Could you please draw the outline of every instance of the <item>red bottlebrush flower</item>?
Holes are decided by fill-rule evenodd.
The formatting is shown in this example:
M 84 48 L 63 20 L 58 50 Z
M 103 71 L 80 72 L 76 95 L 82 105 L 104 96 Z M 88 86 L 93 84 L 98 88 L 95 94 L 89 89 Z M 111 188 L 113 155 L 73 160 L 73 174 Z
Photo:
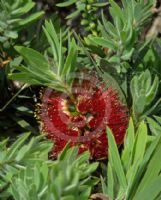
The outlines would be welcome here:
M 80 82 L 78 81 L 73 84 L 72 94 L 72 98 L 71 98 L 63 93 L 59 93 L 47 88 L 45 92 L 43 98 L 41 110 L 40 117 L 42 124 L 43 129 L 47 135 L 48 138 L 54 141 L 54 147 L 52 153 L 52 157 L 57 157 L 58 153 L 63 149 L 65 145 L 69 142 L 70 146 L 79 145 L 79 153 L 89 150 L 91 154 L 91 159 L 103 159 L 107 157 L 107 151 L 108 143 L 106 135 L 106 127 L 108 126 L 112 130 L 117 144 L 122 144 L 124 137 L 128 124 L 129 119 L 127 113 L 127 108 L 120 102 L 118 94 L 114 89 L 110 88 L 106 89 L 106 87 L 102 84 L 98 85 L 99 82 L 97 78 L 91 78 L 93 79 L 84 80 Z

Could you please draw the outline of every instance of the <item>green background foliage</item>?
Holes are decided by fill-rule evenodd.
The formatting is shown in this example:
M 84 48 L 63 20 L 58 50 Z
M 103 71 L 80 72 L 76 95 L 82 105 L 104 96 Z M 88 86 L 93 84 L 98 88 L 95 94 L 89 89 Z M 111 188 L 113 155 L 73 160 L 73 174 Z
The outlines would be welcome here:
M 147 1 L 141 0 L 102 1 L 98 0 L 70 0 L 49 2 L 51 1 L 13 0 L 0 0 L 0 95 L 0 184 L 0 199 L 29 200 L 60 200 L 86 200 L 94 193 L 102 193 L 106 199 L 115 200 L 161 200 L 161 162 L 160 158 L 161 148 L 161 96 L 161 40 L 156 28 L 154 35 L 148 36 L 149 31 L 157 15 L 152 13 L 160 6 L 159 1 L 151 0 Z M 67 145 L 56 160 L 49 159 L 50 152 L 55 146 L 42 135 L 34 115 L 36 104 L 40 102 L 39 95 L 40 87 L 48 87 L 60 92 L 64 92 L 70 95 L 75 73 L 84 70 L 95 71 L 106 84 L 118 91 L 120 98 L 128 108 L 130 119 L 123 146 L 117 146 L 111 131 L 107 126 L 108 150 L 108 159 L 103 161 L 89 161 L 90 154 L 88 151 L 78 156 L 78 147 L 71 148 Z

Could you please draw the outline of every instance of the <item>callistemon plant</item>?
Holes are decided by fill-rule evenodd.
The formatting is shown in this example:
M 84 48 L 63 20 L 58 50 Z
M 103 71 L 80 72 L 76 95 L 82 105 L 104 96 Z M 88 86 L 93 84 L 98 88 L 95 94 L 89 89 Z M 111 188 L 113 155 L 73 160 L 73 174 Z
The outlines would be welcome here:
M 92 77 L 90 80 L 80 80 L 78 79 L 76 83 L 73 83 L 71 96 L 68 94 L 61 92 L 57 92 L 54 90 L 47 89 L 44 93 L 42 100 L 42 104 L 41 108 L 40 117 L 42 124 L 43 129 L 50 139 L 54 141 L 55 143 L 52 154 L 55 157 L 64 147 L 69 140 L 71 146 L 79 145 L 79 151 L 80 153 L 84 151 L 89 150 L 91 154 L 91 158 L 98 159 L 102 159 L 107 157 L 107 147 L 106 126 L 109 126 L 112 130 L 116 140 L 117 144 L 121 144 L 123 141 L 128 122 L 127 110 L 125 106 L 123 106 L 119 99 L 117 92 L 111 88 L 105 88 L 104 84 L 100 85 L 98 84 L 99 80 L 95 80 L 97 79 Z
M 39 84 L 49 87 L 42 92 L 42 101 L 39 113 L 39 118 L 41 122 L 43 132 L 54 142 L 54 147 L 51 156 L 56 157 L 68 142 L 72 146 L 79 145 L 79 153 L 89 150 L 91 154 L 91 159 L 103 159 L 107 157 L 107 151 L 108 143 L 106 135 L 106 126 L 110 127 L 112 130 L 117 144 L 122 144 L 128 123 L 127 108 L 121 102 L 117 90 L 111 86 L 107 87 L 108 80 L 102 80 L 93 69 L 93 72 L 83 70 L 80 74 L 75 71 L 82 71 L 77 68 L 78 64 L 77 59 L 77 46 L 74 39 L 69 38 L 68 51 L 63 46 L 63 41 L 61 31 L 59 38 L 51 22 L 46 22 L 44 30 L 51 47 L 49 50 L 52 51 L 53 57 L 54 59 L 48 56 L 44 57 L 39 53 L 29 48 L 19 47 L 16 48 L 30 67 L 27 68 L 23 67 L 16 68 L 22 72 L 12 74 L 10 78 L 21 79 L 21 75 L 25 76 L 26 83 Z M 54 66 L 53 70 L 50 69 Z

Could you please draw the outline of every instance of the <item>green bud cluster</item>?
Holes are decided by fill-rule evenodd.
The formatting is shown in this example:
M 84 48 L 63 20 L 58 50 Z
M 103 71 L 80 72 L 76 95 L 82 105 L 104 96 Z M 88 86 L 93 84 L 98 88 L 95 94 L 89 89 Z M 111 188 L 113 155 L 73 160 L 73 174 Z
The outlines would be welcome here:
M 86 31 L 88 32 L 92 32 L 93 35 L 97 35 L 98 30 L 97 29 L 97 15 L 98 7 L 97 7 L 93 4 L 97 3 L 97 0 L 81 0 L 81 3 L 84 4 L 85 4 L 85 9 L 82 10 L 81 17 L 82 15 L 81 25 L 84 26 Z

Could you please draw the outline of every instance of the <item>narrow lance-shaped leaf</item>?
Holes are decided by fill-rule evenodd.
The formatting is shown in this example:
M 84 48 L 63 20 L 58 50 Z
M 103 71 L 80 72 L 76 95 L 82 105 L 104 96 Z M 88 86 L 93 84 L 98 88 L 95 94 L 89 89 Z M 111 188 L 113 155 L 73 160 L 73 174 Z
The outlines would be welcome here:
M 56 31 L 51 21 L 50 22 L 46 21 L 45 22 L 45 27 L 43 27 L 44 32 L 52 49 L 53 55 L 54 60 L 57 67 L 58 67 L 59 57 L 59 52 L 60 42 L 57 35 Z
M 59 54 L 58 59 L 59 57 L 58 64 L 58 74 L 60 77 L 63 68 L 64 66 L 63 53 L 62 37 L 62 34 L 60 29 L 60 38 L 59 42 L 60 40 L 59 49 Z
M 140 184 L 136 194 L 137 194 L 136 197 L 138 194 L 140 192 L 150 185 L 154 179 L 158 176 L 161 170 L 161 161 L 160 157 L 161 147 L 161 141 L 158 146 L 155 151 L 155 152 L 148 165 L 147 168 L 146 172 Z M 160 190 L 159 192 L 161 192 Z
M 98 3 L 93 3 L 92 6 L 99 7 L 107 6 L 109 3 L 110 2 L 100 2 Z
M 73 12 L 66 17 L 66 19 L 70 19 L 74 18 L 80 14 L 80 12 L 81 11 L 77 10 Z
M 123 168 L 119 154 L 115 140 L 113 134 L 112 134 L 110 129 L 108 127 L 107 129 L 108 139 L 109 147 L 108 152 L 109 150 L 109 156 L 111 160 L 111 165 L 117 176 L 120 186 L 125 190 L 126 190 L 127 184 L 126 178 Z
M 17 17 L 22 15 L 26 13 L 32 9 L 35 5 L 35 3 L 33 2 L 29 2 L 24 5 L 24 6 L 12 11 L 11 14 L 12 15 Z
M 114 185 L 114 180 L 112 168 L 110 164 L 110 161 L 108 164 L 108 177 L 107 175 L 108 181 L 108 186 L 107 184 L 108 188 L 108 194 L 109 200 L 113 200 L 114 198 L 114 188 L 115 190 Z
M 139 191 L 141 192 L 136 193 L 135 199 L 137 200 L 146 199 L 155 199 L 155 198 L 159 200 L 161 198 L 157 198 L 157 197 L 161 192 L 160 185 L 161 187 L 161 175 L 157 177 L 152 181 L 151 182 L 151 183 L 147 185 L 148 186 L 142 189 L 144 190 Z
M 56 4 L 56 6 L 61 7 L 66 7 L 71 5 L 75 3 L 76 2 L 78 1 L 76 0 L 70 0 L 60 3 Z
M 18 137 L 20 138 L 16 140 L 12 145 L 8 152 L 8 157 L 7 155 L 8 159 L 11 159 L 14 155 L 15 157 L 16 151 L 18 151 L 19 148 L 24 144 L 25 140 L 29 137 L 30 133 L 27 133 L 23 135 L 24 136 Z
M 134 163 L 136 162 L 137 163 L 141 162 L 143 158 L 146 148 L 147 138 L 147 127 L 145 123 L 143 122 L 141 122 L 137 131 L 137 139 L 136 141 L 134 150 L 133 155 L 134 155 L 133 162 Z
M 76 50 L 77 52 L 76 45 L 74 39 L 70 42 L 70 47 L 68 48 L 70 48 L 67 56 L 66 61 L 64 65 L 63 70 L 61 75 L 64 76 L 69 74 L 69 73 L 74 71 L 76 58 Z
M 154 99 L 157 93 L 159 84 L 159 78 L 156 76 L 154 80 L 153 84 L 150 89 L 146 94 L 146 96 L 147 102 L 151 103 Z
M 155 139 L 150 145 L 146 151 L 145 154 L 144 158 L 140 164 L 139 168 L 134 176 L 133 180 L 131 180 L 129 186 L 128 185 L 127 195 L 127 199 L 129 199 L 133 197 L 133 195 L 135 195 L 137 189 L 141 179 L 142 179 L 142 176 L 147 168 L 147 166 L 153 155 L 160 141 L 160 136 L 157 136 Z
M 40 18 L 44 15 L 44 12 L 42 11 L 35 13 L 29 16 L 25 19 L 23 19 L 17 22 L 16 25 L 17 28 L 21 28 L 18 26 L 24 26 L 28 24 L 33 22 L 34 21 Z
M 117 47 L 118 46 L 109 40 L 103 39 L 105 38 L 95 37 L 90 37 L 90 40 L 94 43 L 103 47 L 108 48 L 112 50 L 116 50 Z
M 127 171 L 132 163 L 132 156 L 133 150 L 135 139 L 134 125 L 131 117 L 129 123 L 129 124 L 125 138 L 124 143 L 124 150 L 123 150 L 121 158 L 123 163 L 124 169 Z
M 16 46 L 15 48 L 17 52 L 19 52 L 23 57 L 26 62 L 29 66 L 29 68 L 34 67 L 32 68 L 38 69 L 42 69 L 42 71 L 49 70 L 49 64 L 48 62 L 43 55 L 35 50 L 21 46 Z
M 116 1 L 110 0 L 109 0 L 110 6 L 111 4 L 111 9 L 113 10 L 113 14 L 114 12 L 116 17 L 117 16 L 122 20 L 124 20 L 123 12 L 120 7 L 119 7 L 117 3 L 114 2 Z

